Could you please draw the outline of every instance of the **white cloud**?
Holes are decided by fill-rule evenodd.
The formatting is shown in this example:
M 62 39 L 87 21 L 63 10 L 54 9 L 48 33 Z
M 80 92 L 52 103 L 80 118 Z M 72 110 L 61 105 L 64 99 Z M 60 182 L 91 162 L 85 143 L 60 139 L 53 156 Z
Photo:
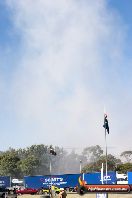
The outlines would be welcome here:
M 36 143 L 41 143 L 74 147 L 82 147 L 97 144 L 103 145 L 104 141 L 102 124 L 103 120 L 103 105 L 105 103 L 112 117 L 114 111 L 114 119 L 116 116 L 112 104 L 115 99 L 115 94 L 118 89 L 118 84 L 112 84 L 121 80 L 118 71 L 122 58 L 122 53 L 124 34 L 121 24 L 117 16 L 109 10 L 103 0 L 85 0 L 81 1 L 71 0 L 68 1 L 64 0 L 50 1 L 52 0 L 40 0 L 36 1 L 30 0 L 27 1 L 7 0 L 8 5 L 14 12 L 13 18 L 15 27 L 21 34 L 23 41 L 23 55 L 19 65 L 17 67 L 12 84 L 11 96 L 12 100 L 11 102 L 12 108 L 16 115 L 19 126 L 16 126 L 26 137 L 25 145 Z M 115 124 L 112 130 L 116 133 L 110 136 L 109 144 L 116 144 L 115 136 L 119 134 L 116 132 L 118 128 Z M 118 105 L 116 100 L 115 105 Z

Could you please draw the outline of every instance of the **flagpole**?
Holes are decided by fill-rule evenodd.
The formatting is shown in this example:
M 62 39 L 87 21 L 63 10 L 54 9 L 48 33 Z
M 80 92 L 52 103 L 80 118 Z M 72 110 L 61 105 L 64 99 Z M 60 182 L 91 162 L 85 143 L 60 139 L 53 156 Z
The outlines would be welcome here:
M 103 164 L 102 162 L 101 174 L 101 181 L 103 185 L 104 183 L 104 179 L 103 168 Z
M 106 185 L 107 183 L 107 138 L 106 127 L 105 130 L 105 140 L 106 152 Z
M 104 123 L 103 127 L 105 128 L 105 145 L 106 149 L 105 147 L 106 157 L 106 185 L 107 183 L 107 170 L 108 166 L 107 168 L 108 163 L 107 156 L 107 132 L 109 135 L 109 126 L 106 112 L 104 115 Z

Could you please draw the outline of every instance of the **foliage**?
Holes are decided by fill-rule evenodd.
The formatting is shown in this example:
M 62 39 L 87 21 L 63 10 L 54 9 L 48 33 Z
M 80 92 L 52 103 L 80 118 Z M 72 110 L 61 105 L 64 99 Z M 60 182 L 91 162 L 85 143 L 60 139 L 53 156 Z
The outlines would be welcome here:
M 123 163 L 125 164 L 121 163 L 123 164 L 119 164 L 116 169 L 119 173 L 126 173 L 129 172 L 127 171 L 132 172 L 132 163 Z
M 25 148 L 27 149 L 18 149 L 17 151 L 19 156 L 21 160 L 20 166 L 21 168 L 22 174 L 26 174 L 25 173 L 29 175 L 35 174 L 35 173 L 39 175 L 44 175 L 49 174 L 49 147 L 42 144 L 38 145 L 33 145 L 30 147 Z M 29 171 L 27 169 L 25 164 L 31 164 L 28 162 L 31 162 L 33 170 L 31 170 L 31 167 Z
M 20 159 L 15 151 L 16 150 L 10 150 L 6 152 L 5 152 L 0 155 L 0 175 L 5 176 L 5 175 L 10 176 L 14 176 L 14 174 L 17 178 L 19 176 L 20 168 L 19 170 L 19 165 Z
M 33 175 L 37 174 L 36 170 L 39 164 L 40 163 L 38 158 L 33 155 L 29 156 L 28 157 L 24 159 L 19 162 L 19 166 L 23 174 L 23 176 L 26 175 L 26 176 L 29 175 Z
M 103 151 L 99 145 L 95 145 L 97 146 L 91 146 L 84 149 L 82 153 L 84 157 L 85 156 L 87 159 L 88 164 L 90 162 L 95 162 L 96 161 L 102 156 L 103 152 Z
M 120 156 L 124 158 L 126 162 L 131 162 L 132 158 L 132 151 L 126 151 L 122 152 Z
M 51 174 L 57 174 L 80 173 L 80 168 L 82 172 L 100 172 L 103 162 L 104 166 L 104 170 L 105 172 L 106 157 L 103 153 L 103 151 L 99 145 L 89 147 L 85 148 L 81 154 L 77 154 L 74 149 L 70 152 L 68 152 L 63 148 L 56 146 L 54 149 L 57 154 L 58 155 L 54 156 L 50 154 L 50 146 L 41 144 L 39 145 L 33 145 L 29 147 L 22 149 L 21 148 L 16 150 L 12 148 L 4 152 L 0 152 L 0 176 L 9 176 L 17 178 L 21 178 L 25 175 L 50 175 L 50 163 L 51 165 Z M 131 159 L 132 153 L 131 151 L 125 151 L 119 156 L 126 159 L 127 163 L 123 163 L 121 160 L 110 154 L 107 157 L 108 171 L 112 171 L 116 170 L 119 172 L 124 173 L 128 171 L 132 171 L 132 163 L 130 163 Z
M 103 162 L 104 166 L 104 172 L 106 169 L 106 165 L 105 167 L 106 161 L 106 155 L 105 157 L 104 155 L 100 157 L 96 162 L 92 162 L 88 164 L 83 168 L 83 172 L 100 172 L 102 165 Z M 121 160 L 114 157 L 113 155 L 109 154 L 107 157 L 107 169 L 110 171 L 115 171 L 115 168 L 117 163 L 121 163 Z

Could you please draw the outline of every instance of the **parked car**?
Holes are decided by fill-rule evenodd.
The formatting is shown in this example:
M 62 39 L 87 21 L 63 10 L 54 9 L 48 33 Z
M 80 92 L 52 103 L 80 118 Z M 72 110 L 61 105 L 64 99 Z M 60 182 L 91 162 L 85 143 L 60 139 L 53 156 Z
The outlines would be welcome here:
M 39 191 L 38 194 L 49 194 L 49 188 L 42 188 L 37 191 Z M 61 193 L 60 192 L 60 188 L 56 187 L 57 186 L 52 186 L 52 190 L 57 194 Z
M 49 188 L 45 188 L 43 189 L 42 190 L 42 194 L 49 194 Z
M 53 191 L 54 190 L 56 194 L 59 194 L 61 190 L 61 189 L 57 187 L 53 187 Z
M 38 193 L 38 190 L 37 189 L 29 188 L 25 188 L 21 189 L 22 188 L 16 190 L 17 195 L 18 194 L 32 194 L 33 195 Z

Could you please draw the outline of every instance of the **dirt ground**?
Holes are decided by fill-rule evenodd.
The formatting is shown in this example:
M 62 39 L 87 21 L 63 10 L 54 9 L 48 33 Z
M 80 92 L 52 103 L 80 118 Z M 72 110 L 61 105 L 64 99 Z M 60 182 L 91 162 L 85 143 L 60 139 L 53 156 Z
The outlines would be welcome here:
M 92 193 L 83 195 L 81 196 L 75 193 L 76 194 L 69 194 L 68 193 L 67 198 L 80 198 L 78 197 L 83 198 L 97 198 L 97 197 L 96 193 Z M 129 194 L 113 194 L 109 193 L 108 196 L 108 198 L 132 198 L 132 194 L 127 193 Z M 42 195 L 19 195 L 18 198 L 44 198 L 44 196 Z M 58 198 L 58 196 L 54 197 L 57 198 Z

